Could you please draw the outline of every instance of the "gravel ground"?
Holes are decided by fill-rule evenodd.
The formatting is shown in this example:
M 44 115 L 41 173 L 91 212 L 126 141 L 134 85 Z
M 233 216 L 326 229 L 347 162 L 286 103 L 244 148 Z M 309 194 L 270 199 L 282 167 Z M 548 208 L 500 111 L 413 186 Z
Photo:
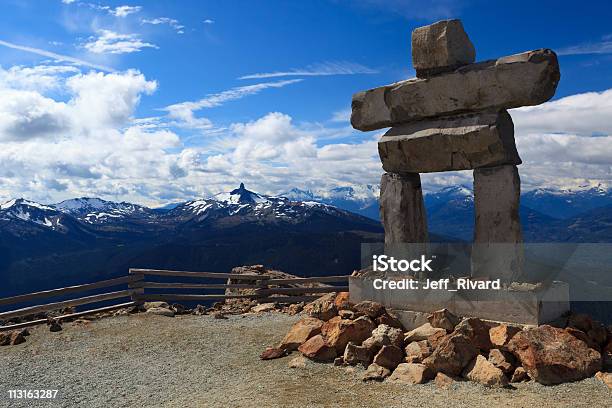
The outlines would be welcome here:
M 362 369 L 351 369 L 309 362 L 305 368 L 288 368 L 288 361 L 298 354 L 271 361 L 259 361 L 258 354 L 268 345 L 278 342 L 297 318 L 271 312 L 261 316 L 233 316 L 226 320 L 216 320 L 208 316 L 181 316 L 174 318 L 141 314 L 100 319 L 86 326 L 65 325 L 62 332 L 50 334 L 44 326 L 31 329 L 32 334 L 24 344 L 0 348 L 0 407 L 74 407 L 298 407 L 488 407 L 612 407 L 612 391 L 595 379 L 551 387 L 530 383 L 519 384 L 516 389 L 489 389 L 473 383 L 456 383 L 449 389 L 439 389 L 433 384 L 412 386 L 386 383 L 365 383 L 361 381 Z M 9 389 L 59 389 L 57 400 L 8 400 Z

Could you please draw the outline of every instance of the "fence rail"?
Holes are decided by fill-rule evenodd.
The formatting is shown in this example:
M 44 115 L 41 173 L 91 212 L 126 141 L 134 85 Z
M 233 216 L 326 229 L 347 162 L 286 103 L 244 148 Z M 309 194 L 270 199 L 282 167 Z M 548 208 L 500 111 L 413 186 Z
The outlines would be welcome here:
M 90 283 L 14 296 L 0 299 L 0 305 L 15 305 L 45 299 L 86 292 L 98 289 L 108 288 L 127 284 L 127 289 L 119 290 L 25 307 L 0 313 L 0 321 L 6 321 L 56 310 L 125 298 L 131 301 L 103 307 L 65 314 L 53 319 L 62 320 L 104 312 L 126 307 L 135 306 L 147 301 L 188 301 L 193 302 L 220 299 L 254 299 L 260 302 L 294 303 L 311 301 L 326 293 L 341 291 L 348 291 L 348 286 L 290 286 L 293 285 L 348 281 L 348 275 L 300 278 L 290 278 L 274 279 L 267 275 L 179 271 L 147 269 L 130 269 L 127 276 Z M 225 279 L 228 283 L 158 282 L 145 280 L 147 276 L 187 278 Z M 145 289 L 170 289 L 174 290 L 193 289 L 204 290 L 253 290 L 251 293 L 145 293 Z M 36 319 L 0 326 L 0 331 L 4 331 L 46 323 L 48 319 Z M 241 281 L 249 283 L 235 283 Z

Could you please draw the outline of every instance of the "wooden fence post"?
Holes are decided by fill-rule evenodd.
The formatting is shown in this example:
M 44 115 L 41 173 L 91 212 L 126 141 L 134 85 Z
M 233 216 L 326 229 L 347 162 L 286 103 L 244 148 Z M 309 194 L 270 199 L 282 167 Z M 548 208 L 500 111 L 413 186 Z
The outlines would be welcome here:
M 131 292 L 131 298 L 133 302 L 135 302 L 136 306 L 142 305 L 144 303 L 141 298 L 144 294 L 144 274 L 138 272 L 130 268 L 129 271 L 129 275 L 134 276 L 135 280 L 129 283 L 128 287 Z

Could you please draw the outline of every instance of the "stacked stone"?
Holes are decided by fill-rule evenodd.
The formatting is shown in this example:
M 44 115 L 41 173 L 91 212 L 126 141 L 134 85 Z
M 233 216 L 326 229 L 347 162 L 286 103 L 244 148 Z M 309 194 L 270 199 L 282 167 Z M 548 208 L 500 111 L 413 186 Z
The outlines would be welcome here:
M 474 170 L 475 226 L 472 274 L 511 281 L 520 273 L 521 253 L 519 244 L 522 240 L 519 212 L 520 181 L 517 166 L 522 163 L 515 145 L 513 121 L 506 109 L 542 104 L 554 95 L 560 76 L 556 54 L 550 49 L 535 50 L 475 64 L 475 50 L 459 20 L 446 20 L 413 30 L 412 36 L 412 58 L 417 78 L 357 93 L 353 96 L 351 122 L 354 128 L 365 131 L 391 127 L 377 144 L 385 173 L 382 177 L 380 204 L 386 244 L 427 242 L 428 236 L 420 178 L 420 173 L 460 170 Z M 498 243 L 507 245 L 493 249 Z

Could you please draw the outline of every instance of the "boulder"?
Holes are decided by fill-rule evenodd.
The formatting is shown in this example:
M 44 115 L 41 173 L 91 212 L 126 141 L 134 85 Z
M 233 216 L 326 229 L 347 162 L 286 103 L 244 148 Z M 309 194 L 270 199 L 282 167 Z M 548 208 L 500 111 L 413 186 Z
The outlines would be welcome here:
M 426 216 L 420 178 L 419 174 L 415 173 L 402 174 L 384 173 L 381 179 L 380 200 L 380 216 L 385 232 L 385 244 L 398 244 L 428 242 L 428 236 Z
M 408 123 L 396 126 L 387 131 L 378 143 L 379 155 L 385 171 L 392 173 L 421 173 L 464 170 L 508 164 L 518 165 L 522 162 L 516 149 L 512 119 L 505 109 L 497 112 L 475 113 Z
M 401 329 L 382 324 L 377 327 L 371 332 L 371 338 L 374 338 L 377 344 L 381 346 L 386 345 L 393 345 L 397 347 L 402 348 L 404 343 L 404 335 Z
M 276 309 L 276 304 L 274 303 L 262 303 L 264 304 L 259 304 L 251 308 L 250 311 L 256 313 L 270 312 Z
M 146 310 L 146 314 L 151 314 L 169 317 L 174 317 L 175 315 L 174 311 L 168 308 L 160 307 L 152 307 Z
M 351 122 L 353 128 L 364 131 L 375 130 L 439 116 L 447 116 L 483 110 L 495 111 L 520 107 L 537 105 L 547 101 L 553 96 L 560 78 L 559 67 L 556 54 L 550 49 L 540 49 L 497 59 L 463 66 L 449 73 L 425 79 L 414 78 L 389 85 L 353 94 Z
M 532 379 L 542 384 L 549 385 L 580 380 L 594 375 L 602 366 L 601 354 L 595 350 L 588 347 L 586 343 L 578 339 L 562 329 L 546 325 L 535 328 L 525 329 L 514 336 L 508 344 L 508 350 L 517 357 Z
M 351 342 L 349 342 L 346 347 L 344 352 L 343 359 L 346 364 L 351 365 L 361 364 L 367 368 L 372 361 L 373 356 L 370 350 L 366 347 L 357 345 Z
M 411 363 L 420 363 L 426 358 L 430 356 L 432 352 L 427 340 L 420 340 L 422 341 L 413 342 L 409 343 L 405 348 L 405 352 L 406 356 L 405 358 L 406 362 Z
M 592 340 L 592 338 L 582 331 L 576 328 L 572 327 L 568 327 L 564 330 L 573 336 L 578 339 L 584 342 L 589 347 L 598 351 L 600 351 L 600 347 L 599 344 Z
M 465 336 L 478 348 L 483 351 L 489 351 L 493 346 L 490 340 L 489 333 L 491 326 L 492 325 L 477 318 L 465 318 L 455 328 L 454 332 Z
M 382 381 L 391 374 L 390 370 L 386 368 L 373 363 L 367 369 L 363 377 L 363 381 Z
M 513 373 L 510 381 L 511 383 L 515 383 L 525 381 L 527 381 L 529 378 L 527 371 L 521 366 L 520 366 L 515 369 Z
M 384 313 L 385 313 L 385 309 L 383 305 L 377 302 L 369 301 L 366 300 L 358 303 L 353 306 L 353 310 L 361 315 L 365 315 L 372 319 L 375 319 Z
M 509 375 L 515 370 L 516 360 L 512 354 L 506 351 L 498 349 L 491 349 L 488 356 L 488 361 L 501 370 L 505 374 Z
M 327 294 L 304 306 L 303 311 L 312 317 L 325 321 L 329 320 L 337 315 L 337 309 L 335 304 L 335 300 L 336 294 L 332 292 Z
M 439 335 L 441 334 L 446 335 L 446 330 L 441 328 L 436 328 L 432 327 L 430 323 L 426 323 L 410 331 L 405 334 L 404 341 L 406 344 L 415 341 L 427 340 L 430 336 Z
M 336 296 L 334 303 L 338 311 L 351 309 L 351 308 L 353 304 L 350 302 L 349 297 L 349 292 L 339 292 Z
M 428 320 L 431 326 L 435 328 L 440 328 L 444 329 L 448 332 L 452 332 L 455 328 L 456 325 L 460 322 L 459 318 L 447 309 L 440 309 L 442 310 L 435 311 L 428 316 Z
M 402 349 L 396 346 L 392 345 L 384 345 L 373 358 L 373 363 L 386 368 L 393 370 L 399 364 L 403 361 L 404 355 Z
M 434 372 L 428 367 L 423 364 L 415 363 L 400 363 L 395 369 L 389 379 L 391 381 L 409 384 L 422 384 L 434 378 Z
M 369 337 L 374 328 L 374 324 L 371 319 L 365 316 L 360 317 L 354 320 L 345 320 L 337 316 L 324 323 L 321 329 L 321 333 L 326 340 L 328 345 L 335 348 L 338 354 L 343 353 L 348 343 L 352 342 L 359 345 Z
M 451 334 L 442 339 L 437 347 L 430 356 L 422 362 L 436 372 L 442 372 L 451 376 L 457 376 L 461 374 L 463 370 L 478 354 L 478 350 L 476 346 L 472 344 L 471 340 L 465 336 L 460 334 Z
M 376 318 L 376 324 L 379 325 L 385 325 L 397 328 L 403 331 L 405 329 L 404 328 L 400 320 L 395 316 L 387 312 L 385 312 L 380 316 Z
M 5 332 L 0 332 L 0 346 L 17 345 L 26 342 L 25 336 L 22 330 L 16 330 L 15 331 Z
M 480 383 L 487 386 L 491 386 L 504 387 L 508 385 L 508 380 L 501 369 L 497 368 L 482 355 L 478 355 L 465 369 L 463 373 L 464 377 L 472 381 Z
M 260 358 L 260 359 L 265 360 L 275 359 L 278 358 L 283 357 L 287 355 L 287 350 L 279 348 L 273 347 L 268 347 L 265 351 L 261 353 Z
M 460 66 L 475 62 L 475 49 L 467 35 L 460 20 L 453 19 L 440 21 L 430 25 L 416 28 L 412 33 L 412 63 L 419 78 L 424 78 L 432 75 L 451 70 Z
M 315 361 L 326 362 L 330 362 L 334 360 L 336 356 L 336 351 L 334 347 L 328 345 L 323 336 L 319 334 L 311 338 L 304 343 L 298 347 L 298 352 L 299 351 L 306 357 Z
M 324 322 L 318 319 L 309 317 L 305 317 L 294 324 L 284 338 L 279 346 L 279 348 L 290 351 L 296 350 L 299 346 L 315 335 L 320 334 Z
M 612 373 L 598 372 L 594 376 L 606 385 L 611 389 L 612 389 Z
M 163 308 L 170 309 L 170 305 L 166 302 L 160 301 L 155 301 L 153 302 L 144 302 L 143 306 L 144 310 L 148 310 L 152 308 Z
M 512 337 L 522 330 L 517 327 L 513 326 L 509 326 L 506 324 L 500 324 L 500 325 L 493 327 L 489 330 L 489 337 L 490 341 L 494 347 L 505 348 Z
M 441 372 L 438 372 L 435 377 L 434 381 L 436 386 L 440 388 L 447 388 L 451 386 L 455 381 L 453 378 Z
M 522 241 L 522 232 L 519 213 L 520 185 L 520 180 L 517 167 L 513 165 L 503 165 L 495 167 L 479 168 L 474 170 L 474 210 L 475 214 L 474 243 L 472 251 L 472 277 L 484 277 L 495 279 L 499 278 L 504 282 L 514 282 L 522 275 L 523 253 Z
M 427 341 L 432 351 L 436 349 L 441 341 L 446 337 L 446 333 L 444 332 L 439 331 L 428 337 L 427 336 Z

